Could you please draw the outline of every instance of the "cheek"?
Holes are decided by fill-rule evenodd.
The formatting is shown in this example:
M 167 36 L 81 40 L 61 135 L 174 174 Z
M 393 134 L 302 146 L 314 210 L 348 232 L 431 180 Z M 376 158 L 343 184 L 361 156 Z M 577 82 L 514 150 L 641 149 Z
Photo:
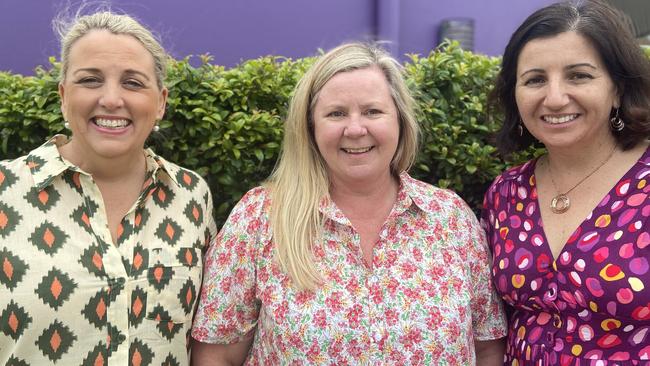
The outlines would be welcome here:
M 326 122 L 316 122 L 314 128 L 314 133 L 315 139 L 318 149 L 322 152 L 336 147 L 340 138 L 342 134 L 342 128 Z
M 515 98 L 516 106 L 518 110 L 520 117 L 525 122 L 529 115 L 534 112 L 533 100 L 532 102 L 533 97 L 532 95 L 526 94 L 522 92 L 516 91 L 515 94 Z

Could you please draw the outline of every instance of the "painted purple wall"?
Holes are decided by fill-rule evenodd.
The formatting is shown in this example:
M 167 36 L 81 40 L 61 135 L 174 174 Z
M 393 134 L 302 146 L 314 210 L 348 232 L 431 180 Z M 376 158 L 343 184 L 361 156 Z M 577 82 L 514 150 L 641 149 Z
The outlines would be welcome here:
M 401 27 L 400 36 L 400 52 L 427 54 L 433 46 L 437 45 L 438 29 L 442 20 L 449 18 L 474 18 L 474 51 L 492 56 L 501 55 L 510 36 L 524 19 L 534 11 L 542 7 L 556 2 L 556 0 L 456 0 L 438 0 L 432 1 L 420 0 L 416 1 L 406 0 L 402 3 L 400 18 Z
M 392 41 L 391 50 L 400 55 L 406 53 L 428 53 L 436 44 L 438 27 L 442 19 L 452 17 L 470 17 L 475 19 L 475 51 L 492 55 L 500 54 L 511 32 L 533 10 L 551 3 L 552 0 L 331 0 L 326 1 L 282 0 L 275 1 L 253 0 L 191 0 L 187 1 L 169 0 L 112 0 L 113 7 L 134 15 L 158 33 L 168 51 L 176 58 L 207 53 L 213 55 L 215 64 L 232 66 L 243 60 L 270 54 L 296 58 L 315 54 L 318 48 L 327 49 L 347 40 L 370 40 L 379 32 L 380 37 Z M 57 55 L 58 43 L 51 29 L 51 19 L 67 1 L 57 0 L 46 2 L 35 0 L 0 0 L 0 70 L 29 75 L 37 65 L 47 65 L 49 56 Z M 385 33 L 387 21 L 392 22 Z

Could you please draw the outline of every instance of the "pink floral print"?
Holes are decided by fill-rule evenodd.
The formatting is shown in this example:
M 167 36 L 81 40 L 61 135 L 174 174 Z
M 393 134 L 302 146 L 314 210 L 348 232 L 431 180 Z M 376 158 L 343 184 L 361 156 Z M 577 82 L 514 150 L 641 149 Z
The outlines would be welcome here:
M 323 199 L 320 209 L 325 221 L 323 238 L 313 245 L 318 273 L 324 282 L 314 291 L 297 291 L 274 260 L 274 246 L 268 220 L 270 199 L 265 188 L 257 188 L 248 192 L 233 210 L 227 222 L 206 255 L 205 280 L 192 334 L 200 342 L 225 344 L 240 341 L 252 331 L 256 335 L 246 365 L 318 365 L 401 364 L 474 365 L 474 341 L 505 337 L 506 331 L 501 305 L 490 284 L 489 257 L 484 235 L 473 213 L 459 197 L 452 193 L 415 180 L 404 173 L 400 176 L 401 184 L 397 200 L 384 225 L 373 252 L 372 268 L 364 264 L 359 244 L 359 235 L 342 212 L 333 202 Z

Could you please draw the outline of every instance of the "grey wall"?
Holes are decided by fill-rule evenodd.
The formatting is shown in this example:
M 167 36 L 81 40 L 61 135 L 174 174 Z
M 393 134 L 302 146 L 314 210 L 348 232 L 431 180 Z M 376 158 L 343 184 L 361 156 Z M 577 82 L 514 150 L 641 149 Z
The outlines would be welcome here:
M 499 56 L 513 30 L 531 11 L 554 2 L 550 0 L 331 0 L 324 1 L 298 0 L 113 0 L 113 7 L 134 15 L 160 35 L 167 50 L 176 58 L 207 53 L 213 55 L 215 64 L 232 66 L 243 60 L 270 54 L 296 58 L 315 54 L 318 48 L 328 49 L 346 40 L 368 40 L 376 38 L 378 32 L 383 39 L 393 41 L 389 47 L 397 55 L 408 53 L 428 53 L 436 44 L 438 27 L 442 19 L 452 17 L 470 17 L 475 19 L 475 51 Z M 68 1 L 62 0 L 0 0 L 0 70 L 31 75 L 36 65 L 48 65 L 48 56 L 57 55 L 58 43 L 51 29 L 51 20 Z

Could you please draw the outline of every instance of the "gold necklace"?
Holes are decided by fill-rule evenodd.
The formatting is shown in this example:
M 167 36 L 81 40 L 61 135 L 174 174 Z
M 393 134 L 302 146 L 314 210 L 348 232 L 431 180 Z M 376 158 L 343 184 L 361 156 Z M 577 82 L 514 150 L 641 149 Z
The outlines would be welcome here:
M 568 196 L 569 193 L 594 174 L 603 166 L 610 160 L 616 150 L 617 145 L 615 145 L 611 151 L 605 160 L 604 160 L 593 170 L 564 193 L 560 193 L 553 197 L 551 201 L 550 208 L 553 213 L 557 214 L 561 214 L 567 211 L 570 207 L 570 200 Z M 547 157 L 546 162 L 548 167 L 549 175 L 556 192 L 560 192 L 553 178 L 553 175 L 550 164 Z

